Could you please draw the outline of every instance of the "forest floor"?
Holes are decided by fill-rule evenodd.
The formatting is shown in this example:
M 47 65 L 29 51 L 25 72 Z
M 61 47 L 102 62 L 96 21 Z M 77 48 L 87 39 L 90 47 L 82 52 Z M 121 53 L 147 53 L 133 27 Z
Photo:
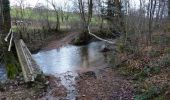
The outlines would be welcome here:
M 168 33 L 154 33 L 152 36 L 152 43 L 148 46 L 145 39 L 147 39 L 146 38 L 142 36 L 138 37 L 130 37 L 129 41 L 126 42 L 128 43 L 124 46 L 120 40 L 117 44 L 118 45 L 117 50 L 118 51 L 119 51 L 116 56 L 117 56 L 115 62 L 123 62 L 118 64 L 115 68 L 119 73 L 127 77 L 130 77 L 130 79 L 134 85 L 135 94 L 134 99 L 137 100 L 169 100 L 170 94 L 170 82 L 169 84 L 170 76 L 170 34 Z

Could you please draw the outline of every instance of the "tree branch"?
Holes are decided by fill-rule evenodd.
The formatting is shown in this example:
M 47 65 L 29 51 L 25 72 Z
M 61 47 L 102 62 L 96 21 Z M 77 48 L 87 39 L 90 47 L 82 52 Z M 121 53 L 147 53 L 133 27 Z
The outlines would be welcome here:
M 115 44 L 115 42 L 111 41 L 101 38 L 94 34 L 90 32 L 90 29 L 88 25 L 88 30 L 89 34 L 98 39 L 102 41 L 106 42 L 110 44 Z

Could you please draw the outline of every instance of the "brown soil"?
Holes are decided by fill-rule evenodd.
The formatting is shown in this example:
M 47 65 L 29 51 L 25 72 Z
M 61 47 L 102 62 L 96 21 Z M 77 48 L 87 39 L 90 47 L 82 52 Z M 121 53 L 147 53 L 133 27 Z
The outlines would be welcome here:
M 61 86 L 60 79 L 52 76 L 48 76 L 47 78 L 47 82 L 43 83 L 42 82 L 32 83 L 25 83 L 22 81 L 15 80 L 11 80 L 2 85 L 0 93 L 0 100 L 46 100 L 50 98 L 55 98 L 59 99 L 64 98 L 67 96 L 66 89 L 62 84 Z
M 72 32 L 68 33 L 64 33 L 67 34 L 63 36 L 56 39 L 54 39 L 51 41 L 46 43 L 44 47 L 43 46 L 42 50 L 50 50 L 58 48 L 66 45 L 70 43 L 75 37 L 79 35 L 79 32 Z
M 97 77 L 86 75 L 88 74 L 82 74 L 77 78 L 76 79 L 76 86 L 78 93 L 77 99 L 80 100 L 133 100 L 134 92 L 133 86 L 130 81 L 129 81 L 122 77 L 117 74 L 116 72 L 109 68 L 107 68 L 102 70 L 98 73 Z
M 77 90 L 76 100 L 121 100 L 133 100 L 134 93 L 132 92 L 134 91 L 133 86 L 130 81 L 127 80 L 123 77 L 117 74 L 116 72 L 109 68 L 104 69 L 100 70 L 98 74 L 90 74 L 89 72 L 85 72 L 78 75 L 78 77 L 76 77 L 76 82 L 75 86 Z M 0 100 L 52 100 L 65 100 L 67 95 L 67 90 L 62 84 L 61 86 L 61 82 L 60 78 L 57 78 L 52 76 L 48 76 L 47 79 L 48 80 L 47 83 L 48 83 L 47 88 L 44 88 L 44 84 L 40 84 L 40 83 L 37 84 L 32 87 L 28 88 L 28 84 L 21 84 L 15 83 L 18 81 L 10 82 L 12 84 L 7 84 L 5 90 L 0 92 Z

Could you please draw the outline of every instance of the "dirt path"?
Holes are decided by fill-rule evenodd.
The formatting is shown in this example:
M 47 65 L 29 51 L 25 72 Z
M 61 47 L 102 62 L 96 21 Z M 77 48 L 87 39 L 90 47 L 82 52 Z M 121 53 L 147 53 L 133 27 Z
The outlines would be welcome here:
M 44 45 L 46 46 L 42 48 L 42 50 L 46 50 L 44 51 L 49 50 L 50 50 L 58 48 L 66 45 L 70 43 L 73 39 L 79 35 L 79 32 L 70 32 L 66 34 L 68 35 L 59 39 L 54 40 L 49 43 L 46 45 Z

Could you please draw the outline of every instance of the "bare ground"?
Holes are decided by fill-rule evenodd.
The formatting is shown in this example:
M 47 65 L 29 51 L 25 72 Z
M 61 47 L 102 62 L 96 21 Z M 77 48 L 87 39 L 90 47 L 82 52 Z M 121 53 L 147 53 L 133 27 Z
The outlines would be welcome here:
M 79 32 L 69 32 L 71 33 L 67 33 L 66 32 L 67 36 L 59 38 L 49 42 L 50 43 L 46 43 L 46 45 L 41 49 L 44 50 L 50 50 L 58 48 L 66 45 L 70 43 L 75 37 L 79 35 Z
M 60 78 L 58 78 L 51 76 L 47 76 L 46 79 L 47 81 L 44 83 L 40 82 L 32 83 L 24 83 L 24 81 L 23 80 L 17 81 L 19 80 L 10 80 L 3 85 L 3 87 L 1 87 L 0 96 L 0 100 L 47 100 L 51 98 L 59 98 L 59 99 L 64 98 L 67 96 L 66 89 L 60 82 Z M 53 99 L 55 100 L 57 99 Z
M 97 77 L 87 75 L 83 74 L 80 74 L 76 80 L 76 86 L 78 93 L 77 99 L 80 100 L 133 100 L 134 95 L 134 91 L 133 86 L 130 81 L 127 80 L 116 73 L 116 72 L 109 68 L 105 68 L 107 69 L 102 69 L 98 75 L 97 76 Z

